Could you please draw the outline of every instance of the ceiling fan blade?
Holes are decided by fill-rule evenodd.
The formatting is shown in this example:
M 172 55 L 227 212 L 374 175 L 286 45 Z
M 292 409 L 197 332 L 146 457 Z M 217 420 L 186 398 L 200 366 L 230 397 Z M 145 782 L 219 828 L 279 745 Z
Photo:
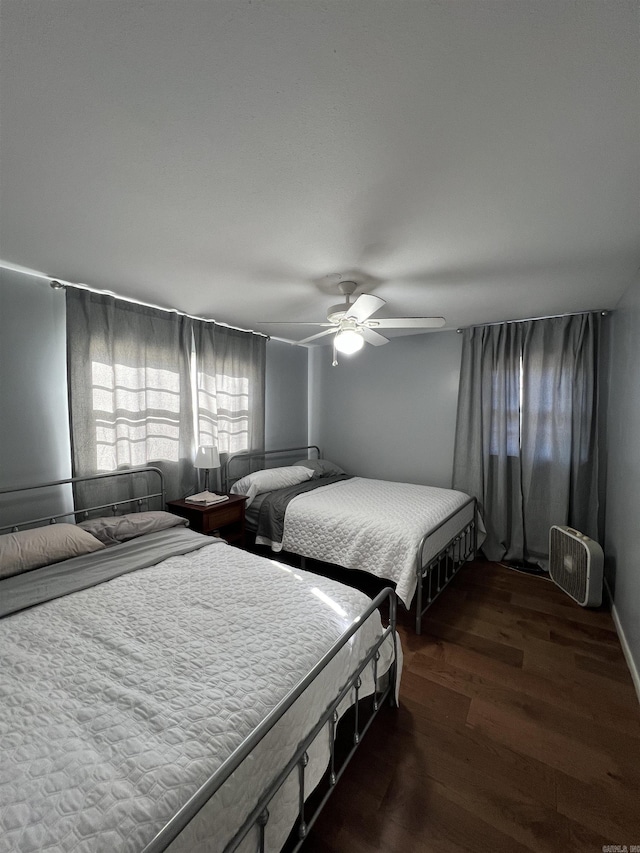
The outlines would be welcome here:
M 308 325 L 322 327 L 326 327 L 333 326 L 337 328 L 337 324 L 333 324 L 328 322 L 295 321 L 294 321 L 260 321 L 260 325 L 292 325 L 297 326 Z
M 336 326 L 321 332 L 304 339 L 296 342 L 298 345 L 302 345 L 318 339 L 328 335 L 334 334 L 336 330 Z
M 366 342 L 375 346 L 387 344 L 389 340 L 377 332 L 365 326 L 360 326 L 359 330 Z
M 345 319 L 353 319 L 360 323 L 367 319 L 384 305 L 386 304 L 385 300 L 373 295 L 367 294 L 361 294 L 351 306 L 345 315 Z
M 446 321 L 444 317 L 415 317 L 411 318 L 393 318 L 366 321 L 369 328 L 393 329 L 414 328 L 440 328 L 445 325 Z

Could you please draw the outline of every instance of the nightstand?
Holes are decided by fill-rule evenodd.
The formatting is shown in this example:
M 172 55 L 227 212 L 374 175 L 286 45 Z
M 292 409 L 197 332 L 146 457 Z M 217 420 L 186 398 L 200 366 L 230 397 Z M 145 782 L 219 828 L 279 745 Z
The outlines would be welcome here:
M 248 497 L 239 495 L 229 495 L 228 500 L 209 506 L 195 505 L 182 500 L 169 501 L 166 506 L 169 511 L 187 519 L 191 529 L 204 534 L 213 535 L 218 535 L 229 543 L 243 548 L 245 543 L 245 505 Z

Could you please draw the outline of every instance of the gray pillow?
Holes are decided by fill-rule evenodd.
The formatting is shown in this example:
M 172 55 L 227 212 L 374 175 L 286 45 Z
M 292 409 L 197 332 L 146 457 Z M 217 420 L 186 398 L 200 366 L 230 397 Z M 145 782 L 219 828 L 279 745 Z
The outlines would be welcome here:
M 66 523 L 57 523 L 37 528 L 0 535 L 0 579 L 64 560 L 104 549 L 105 545 L 87 531 L 79 529 L 77 525 Z
M 114 545 L 145 534 L 159 531 L 181 525 L 188 525 L 188 520 L 179 516 L 163 511 L 148 511 L 146 512 L 137 512 L 107 517 L 100 517 L 80 522 L 77 526 L 90 533 L 99 540 L 106 545 Z
M 336 464 L 326 459 L 305 459 L 294 464 L 306 467 L 312 470 L 314 479 L 326 476 L 345 474 L 346 472 Z

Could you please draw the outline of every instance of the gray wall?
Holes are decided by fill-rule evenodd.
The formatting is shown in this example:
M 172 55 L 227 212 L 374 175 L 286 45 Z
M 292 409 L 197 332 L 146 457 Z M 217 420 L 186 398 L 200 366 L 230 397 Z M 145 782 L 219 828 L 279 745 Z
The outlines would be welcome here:
M 47 281 L 0 269 L 0 488 L 66 478 L 70 476 L 70 454 L 67 407 L 65 304 L 64 291 L 53 291 Z M 54 513 L 70 507 L 70 493 L 58 491 L 56 496 L 32 493 L 9 505 L 6 499 L 0 502 L 0 525 L 30 518 L 40 513 Z
M 640 668 L 640 382 L 640 277 L 629 288 L 611 317 L 608 426 L 607 490 L 605 546 L 607 579 L 612 590 L 615 610 L 626 639 L 637 679 Z M 636 689 L 640 692 L 640 683 L 636 680 Z
M 265 408 L 265 443 L 267 449 L 277 449 L 299 446 L 306 446 L 308 427 L 308 401 L 307 397 L 308 365 L 307 349 L 295 346 L 272 340 L 267 343 Z
M 317 347 L 310 350 L 310 440 L 321 447 L 325 456 L 343 466 L 349 473 L 375 478 L 450 487 L 451 483 L 462 336 L 454 332 L 436 332 L 391 339 L 389 344 L 378 348 L 367 346 L 365 350 L 351 357 L 341 355 L 339 366 L 331 367 L 331 348 Z

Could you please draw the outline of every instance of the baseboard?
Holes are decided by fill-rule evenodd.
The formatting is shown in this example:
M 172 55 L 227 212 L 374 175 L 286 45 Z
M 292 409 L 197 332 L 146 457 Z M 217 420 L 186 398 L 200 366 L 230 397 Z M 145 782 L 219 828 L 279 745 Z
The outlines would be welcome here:
M 640 702 L 640 673 L 632 654 L 616 609 L 614 601 L 608 583 L 604 581 L 611 606 L 611 612 L 614 623 L 621 645 L 624 656 L 629 669 L 639 702 Z

